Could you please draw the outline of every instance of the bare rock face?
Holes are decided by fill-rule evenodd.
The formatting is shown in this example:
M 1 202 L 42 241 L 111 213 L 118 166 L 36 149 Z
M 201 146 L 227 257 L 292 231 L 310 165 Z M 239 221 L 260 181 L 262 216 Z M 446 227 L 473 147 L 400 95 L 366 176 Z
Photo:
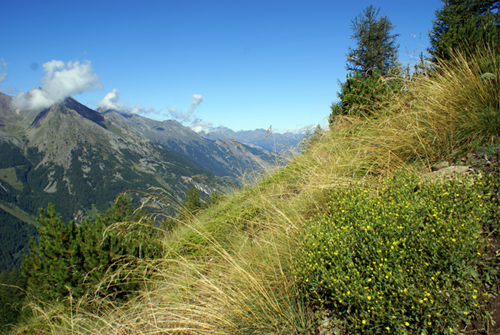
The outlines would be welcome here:
M 462 165 L 450 166 L 448 162 L 441 162 L 432 166 L 433 171 L 429 173 L 424 174 L 422 177 L 422 181 L 431 180 L 437 180 L 442 181 L 461 175 L 469 175 L 473 171 L 471 167 L 466 165 Z M 434 170 L 435 166 L 437 168 Z

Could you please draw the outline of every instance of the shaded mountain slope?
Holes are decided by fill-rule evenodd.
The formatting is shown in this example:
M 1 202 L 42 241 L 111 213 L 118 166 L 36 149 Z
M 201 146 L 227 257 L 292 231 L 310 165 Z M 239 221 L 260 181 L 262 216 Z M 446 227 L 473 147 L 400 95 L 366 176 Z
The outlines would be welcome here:
M 122 123 L 127 125 L 135 129 L 149 139 L 154 141 L 184 157 L 192 163 L 209 171 L 217 175 L 235 178 L 240 177 L 245 171 L 258 172 L 267 167 L 274 162 L 274 157 L 268 150 L 260 149 L 254 149 L 247 145 L 242 144 L 229 139 L 222 140 L 218 139 L 205 139 L 192 130 L 173 120 L 159 121 L 146 118 L 138 115 L 128 114 L 124 114 L 111 110 L 107 110 L 104 114 L 108 121 L 115 124 Z
M 32 215 L 36 215 L 38 208 L 47 206 L 47 203 L 52 202 L 65 219 L 78 219 L 84 215 L 104 210 L 118 193 L 129 189 L 146 191 L 148 187 L 160 187 L 168 191 L 176 202 L 181 201 L 190 183 L 185 181 L 196 175 L 204 175 L 211 179 L 212 186 L 203 189 L 208 191 L 225 183 L 222 179 L 191 163 L 184 158 L 142 135 L 141 133 L 125 124 L 106 119 L 103 115 L 80 104 L 75 100 L 70 98 L 36 114 L 13 110 L 5 103 L 1 112 L 5 125 L 0 126 L 0 171 L 4 176 L 0 190 L 0 201 L 6 204 L 11 204 Z M 2 95 L 2 100 L 8 102 L 9 98 Z

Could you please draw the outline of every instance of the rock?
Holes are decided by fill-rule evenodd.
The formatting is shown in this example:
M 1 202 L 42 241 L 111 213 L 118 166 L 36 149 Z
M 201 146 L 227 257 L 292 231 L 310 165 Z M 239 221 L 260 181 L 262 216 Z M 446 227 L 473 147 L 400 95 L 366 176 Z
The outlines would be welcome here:
M 422 180 L 445 180 L 454 176 L 461 175 L 467 175 L 472 171 L 471 167 L 464 165 L 460 165 L 456 166 L 450 166 L 444 167 L 436 171 L 435 171 L 422 175 Z
M 448 161 L 441 161 L 431 166 L 431 171 L 437 171 L 442 169 L 445 168 L 449 167 L 449 165 L 450 165 Z

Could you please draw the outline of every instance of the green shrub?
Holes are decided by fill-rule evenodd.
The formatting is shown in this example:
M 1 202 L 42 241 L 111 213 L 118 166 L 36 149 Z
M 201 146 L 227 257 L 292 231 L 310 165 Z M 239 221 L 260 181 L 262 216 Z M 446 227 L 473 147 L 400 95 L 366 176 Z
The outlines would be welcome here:
M 483 230 L 489 235 L 500 236 L 500 198 L 498 195 L 500 192 L 500 147 L 499 145 L 481 149 L 475 152 L 471 155 L 469 155 L 469 163 L 477 172 L 483 176 L 481 180 L 477 182 L 477 187 L 481 190 L 484 195 L 484 201 L 489 204 L 490 210 L 488 216 L 484 217 Z
M 342 323 L 349 334 L 364 332 L 373 333 L 425 334 L 449 333 L 457 329 L 457 323 L 462 320 L 467 322 L 469 314 L 476 313 L 485 297 L 479 293 L 480 280 L 477 269 L 485 242 L 480 233 L 482 215 L 486 212 L 488 204 L 482 202 L 483 194 L 477 193 L 472 183 L 453 180 L 442 183 L 421 183 L 417 176 L 399 174 L 392 178 L 380 181 L 376 190 L 354 185 L 344 189 L 338 188 L 332 192 L 327 210 L 312 221 L 305 231 L 296 269 L 297 276 L 307 293 L 319 307 L 329 309 L 337 320 L 345 319 Z
M 334 102 L 330 108 L 332 112 L 329 117 L 329 123 L 332 124 L 337 115 L 355 115 L 367 117 L 382 111 L 390 106 L 391 97 L 399 92 L 402 86 L 403 78 L 398 77 L 390 78 L 384 78 L 381 74 L 379 70 L 374 70 L 371 76 L 366 77 L 358 73 L 352 74 L 348 74 L 346 78 L 346 82 L 340 84 L 339 102 Z
M 102 215 L 97 215 L 96 220 L 84 219 L 79 226 L 72 221 L 65 225 L 61 217 L 57 217 L 54 205 L 49 204 L 47 211 L 40 209 L 38 230 L 40 235 L 37 246 L 33 238 L 30 242 L 30 255 L 24 257 L 24 262 L 22 266 L 23 274 L 27 279 L 27 291 L 31 293 L 38 299 L 44 301 L 62 300 L 69 296 L 76 299 L 88 293 L 98 293 L 103 296 L 123 298 L 140 287 L 141 280 L 146 274 L 133 270 L 141 261 L 158 258 L 162 256 L 161 233 L 155 228 L 155 223 L 143 212 L 134 210 L 125 196 L 119 195 L 111 208 Z

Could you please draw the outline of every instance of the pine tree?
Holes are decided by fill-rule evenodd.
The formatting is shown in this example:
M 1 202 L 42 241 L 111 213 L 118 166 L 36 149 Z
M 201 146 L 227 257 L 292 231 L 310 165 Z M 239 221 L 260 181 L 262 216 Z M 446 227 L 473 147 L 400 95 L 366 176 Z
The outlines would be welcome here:
M 379 71 L 383 77 L 391 75 L 398 66 L 397 55 L 399 46 L 396 42 L 396 38 L 399 34 L 390 34 L 394 27 L 386 15 L 377 19 L 380 9 L 375 9 L 371 4 L 357 17 L 352 22 L 351 28 L 353 32 L 351 39 L 356 40 L 357 45 L 356 49 L 348 48 L 346 69 L 353 73 L 357 72 L 363 76 L 370 76 L 375 69 Z
M 399 46 L 396 42 L 397 34 L 390 33 L 394 28 L 387 16 L 378 17 L 380 10 L 370 5 L 359 15 L 352 22 L 351 28 L 353 32 L 351 38 L 356 41 L 357 45 L 355 49 L 348 48 L 346 68 L 349 72 L 344 83 L 340 82 L 339 102 L 334 102 L 330 107 L 332 112 L 329 117 L 329 122 L 332 126 L 337 115 L 349 114 L 367 117 L 384 107 L 383 102 L 387 100 L 387 96 L 398 90 L 400 86 L 397 80 L 393 80 L 393 77 L 398 76 L 400 71 L 397 56 Z
M 71 221 L 68 225 L 62 224 L 62 218 L 57 216 L 53 205 L 49 204 L 47 212 L 41 210 L 38 218 L 40 237 L 37 245 L 32 239 L 29 257 L 24 257 L 23 274 L 27 277 L 28 289 L 41 300 L 60 300 L 70 294 L 74 297 L 78 297 L 91 290 L 107 296 L 122 298 L 139 287 L 138 278 L 143 273 L 134 273 L 134 267 L 140 259 L 161 257 L 161 243 L 153 222 L 146 217 L 144 212 L 135 212 L 130 203 L 124 196 L 119 196 L 112 207 L 106 213 L 97 216 L 95 221 L 84 219 L 79 227 Z M 128 267 L 127 271 L 123 271 L 125 263 Z
M 468 53 L 474 53 L 477 47 L 483 48 L 488 46 L 499 49 L 500 45 L 500 1 L 496 0 L 443 0 L 444 4 L 443 8 L 436 11 L 436 19 L 433 23 L 433 30 L 429 33 L 431 46 L 428 50 L 432 57 L 432 61 L 436 62 L 438 58 L 444 60 L 448 60 L 452 57 L 450 52 L 462 51 Z
M 189 215 L 193 215 L 197 212 L 203 207 L 203 202 L 201 201 L 198 189 L 193 185 L 188 189 L 188 190 L 185 198 L 181 206 L 182 206 L 181 212 L 185 212 Z
M 28 287 L 32 289 L 40 298 L 53 300 L 67 295 L 69 291 L 80 286 L 82 281 L 79 274 L 77 273 L 82 261 L 75 243 L 77 236 L 78 227 L 71 221 L 67 226 L 62 223 L 62 218 L 56 216 L 55 206 L 49 204 L 46 212 L 41 208 L 38 220 L 40 227 L 38 227 L 39 232 L 38 247 L 32 238 L 30 242 L 30 256 L 24 258 L 24 262 L 22 267 L 23 273 L 28 279 Z

